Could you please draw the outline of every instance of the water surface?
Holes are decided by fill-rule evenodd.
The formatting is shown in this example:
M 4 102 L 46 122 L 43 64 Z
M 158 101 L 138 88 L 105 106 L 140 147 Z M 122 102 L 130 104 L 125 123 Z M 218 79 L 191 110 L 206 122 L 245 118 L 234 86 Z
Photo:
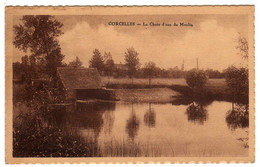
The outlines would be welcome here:
M 89 103 L 78 103 L 71 115 L 66 117 L 67 121 L 60 121 L 60 125 L 72 128 L 79 132 L 84 138 L 92 137 L 97 143 L 103 156 L 248 156 L 248 128 L 245 126 L 240 126 L 240 119 L 231 122 L 226 121 L 230 110 L 232 110 L 232 104 L 228 102 L 215 101 L 210 104 L 203 105 L 194 102 L 187 105 L 178 105 L 171 103 L 162 104 L 144 103 L 103 102 Z

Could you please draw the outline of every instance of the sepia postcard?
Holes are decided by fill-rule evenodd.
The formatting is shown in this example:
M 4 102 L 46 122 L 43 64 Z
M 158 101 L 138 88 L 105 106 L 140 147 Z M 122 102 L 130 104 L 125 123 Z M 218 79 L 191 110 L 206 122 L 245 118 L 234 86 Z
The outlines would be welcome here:
M 6 124 L 6 163 L 14 164 L 33 163 L 53 164 L 62 163 L 205 163 L 253 163 L 255 159 L 255 103 L 254 82 L 255 78 L 254 65 L 254 6 L 130 6 L 112 7 L 98 6 L 60 7 L 5 7 L 5 49 L 6 74 L 5 78 Z

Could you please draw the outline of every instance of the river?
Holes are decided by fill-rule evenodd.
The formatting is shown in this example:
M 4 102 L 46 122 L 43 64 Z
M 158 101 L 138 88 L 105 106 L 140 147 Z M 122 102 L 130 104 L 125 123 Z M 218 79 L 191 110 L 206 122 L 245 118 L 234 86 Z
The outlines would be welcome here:
M 83 138 L 92 138 L 97 144 L 103 156 L 149 156 L 163 156 L 161 157 L 174 156 L 178 157 L 187 156 L 192 157 L 223 156 L 233 157 L 248 156 L 248 122 L 244 119 L 239 118 L 232 112 L 232 105 L 230 102 L 218 101 L 214 101 L 209 104 L 200 104 L 195 102 L 188 104 L 183 104 L 165 103 L 161 104 L 151 103 L 128 103 L 120 102 L 105 102 L 77 103 L 73 112 L 66 113 L 58 116 L 58 126 L 69 129 L 75 129 Z

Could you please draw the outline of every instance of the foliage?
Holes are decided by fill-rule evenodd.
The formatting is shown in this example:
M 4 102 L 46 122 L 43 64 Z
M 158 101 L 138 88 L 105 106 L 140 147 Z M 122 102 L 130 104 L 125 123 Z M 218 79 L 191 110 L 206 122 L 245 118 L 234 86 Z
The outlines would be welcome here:
M 82 157 L 99 156 L 98 149 L 97 145 L 94 140 L 87 139 L 87 141 L 81 137 L 75 132 L 73 131 L 66 133 L 60 129 L 54 126 L 44 126 L 44 123 L 39 115 L 34 112 L 31 112 L 24 115 L 19 115 L 20 125 L 14 125 L 13 134 L 13 156 L 16 157 Z
M 100 72 L 98 73 L 102 73 L 104 69 L 104 60 L 101 54 L 98 49 L 94 49 L 92 58 L 91 59 L 89 62 L 89 67 L 92 68 L 98 68 L 96 69 Z
M 156 65 L 154 62 L 150 61 L 149 62 L 145 64 L 144 71 L 144 75 L 147 76 L 148 76 L 149 80 L 149 87 L 151 84 L 151 78 L 156 75 L 157 70 Z
M 72 61 L 67 65 L 70 67 L 82 67 L 83 63 L 82 62 L 78 57 L 77 55 L 76 58 L 76 59 Z
M 130 49 L 129 47 L 125 53 L 125 63 L 128 69 L 128 75 L 131 79 L 132 78 L 139 67 L 140 65 L 138 56 L 139 54 L 132 46 Z
M 105 68 L 104 66 L 105 72 L 104 70 L 105 74 L 106 75 L 110 76 L 114 73 L 115 69 L 115 65 L 114 61 L 110 52 L 107 53 L 106 51 L 104 54 L 104 61 L 105 65 L 104 63 Z
M 26 102 L 21 103 L 17 103 L 16 107 L 18 108 L 19 104 L 26 104 L 27 108 L 22 108 L 17 117 L 14 117 L 13 136 L 13 157 L 66 157 L 99 156 L 98 149 L 97 145 L 94 140 L 86 140 L 82 138 L 75 132 L 71 130 L 67 129 L 61 129 L 55 124 L 51 123 L 54 119 L 52 115 L 54 111 L 52 109 L 51 104 L 55 103 L 59 103 L 58 100 L 62 97 L 59 95 L 57 95 L 58 90 L 53 90 L 45 87 L 38 90 L 37 89 L 33 91 L 31 100 Z
M 156 74 L 157 69 L 155 68 L 157 68 L 155 63 L 151 61 L 150 61 L 146 63 L 144 69 L 144 74 L 150 78 L 151 77 L 155 76 Z
M 57 67 L 65 66 L 64 65 L 62 61 L 65 56 L 61 54 L 61 48 L 58 47 L 58 48 L 52 50 L 46 57 L 46 62 L 47 60 L 46 66 L 46 70 L 47 74 L 48 74 L 54 78 L 56 79 L 57 75 Z
M 205 70 L 205 71 L 209 78 L 224 78 L 225 76 L 225 74 L 224 73 L 217 70 L 209 69 Z
M 194 89 L 200 89 L 204 87 L 207 82 L 208 79 L 206 73 L 202 70 L 198 70 L 195 69 L 188 71 L 186 75 L 186 82 L 190 88 L 191 87 L 192 89 L 196 88 Z
M 235 101 L 236 100 L 247 99 L 246 101 L 248 101 L 249 87 L 249 76 L 248 69 L 246 68 L 238 68 L 234 66 L 230 66 L 225 70 L 226 76 L 226 81 L 227 85 L 233 96 Z
M 247 59 L 248 59 L 248 51 L 249 49 L 247 39 L 245 37 L 241 37 L 241 35 L 238 39 L 238 44 L 236 48 L 239 50 L 239 53 L 237 54 L 241 55 L 242 58 Z
M 227 124 L 230 129 L 234 130 L 238 128 L 245 128 L 249 126 L 249 118 L 248 105 L 238 104 L 232 104 L 236 106 L 231 110 L 228 111 L 226 115 L 226 120 Z
M 45 67 L 46 72 L 50 75 L 54 77 L 56 74 L 56 68 L 62 65 L 62 61 L 64 57 L 61 53 L 60 45 L 57 38 L 64 33 L 61 31 L 63 24 L 56 20 L 53 16 L 45 15 L 26 15 L 21 18 L 22 24 L 14 25 L 14 35 L 15 35 L 13 43 L 15 47 L 25 52 L 29 51 L 31 53 L 30 57 L 34 60 L 36 64 L 40 64 Z

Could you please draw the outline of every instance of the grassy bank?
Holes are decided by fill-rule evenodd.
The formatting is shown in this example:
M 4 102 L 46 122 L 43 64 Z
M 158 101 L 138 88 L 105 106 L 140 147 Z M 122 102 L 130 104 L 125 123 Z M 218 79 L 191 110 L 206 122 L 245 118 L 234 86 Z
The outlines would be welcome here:
M 133 84 L 132 83 L 132 79 L 128 78 L 118 78 L 106 77 L 102 77 L 102 84 L 110 87 L 117 86 L 121 86 L 125 85 L 126 87 L 132 85 L 136 85 L 138 87 L 142 88 L 149 87 L 149 83 L 148 78 L 134 78 L 133 80 Z M 152 78 L 151 85 L 153 87 L 166 87 L 174 85 L 187 86 L 186 82 L 184 78 Z M 209 79 L 206 85 L 208 87 L 212 89 L 217 89 L 222 87 L 226 87 L 226 84 L 225 79 Z
M 178 97 L 195 100 L 205 101 L 219 100 L 232 101 L 231 95 L 229 91 L 227 91 L 227 87 L 226 83 L 224 79 L 209 79 L 204 89 L 203 90 L 195 91 L 188 87 L 186 83 L 185 79 L 181 78 L 180 79 L 170 78 L 156 78 L 152 79 L 152 83 L 150 87 L 148 84 L 148 79 L 142 78 L 134 79 L 132 85 L 132 79 L 126 78 L 108 78 L 104 77 L 106 78 L 102 78 L 103 84 L 105 84 L 107 88 L 115 89 L 117 93 L 116 93 L 119 98 L 125 101 L 144 102 L 168 102 L 172 101 L 174 97 Z
M 153 88 L 149 89 L 115 89 L 116 97 L 120 99 L 120 101 L 129 102 L 138 102 L 157 103 L 165 103 L 170 102 L 173 100 L 173 96 L 179 96 L 180 94 L 173 90 L 168 88 Z

